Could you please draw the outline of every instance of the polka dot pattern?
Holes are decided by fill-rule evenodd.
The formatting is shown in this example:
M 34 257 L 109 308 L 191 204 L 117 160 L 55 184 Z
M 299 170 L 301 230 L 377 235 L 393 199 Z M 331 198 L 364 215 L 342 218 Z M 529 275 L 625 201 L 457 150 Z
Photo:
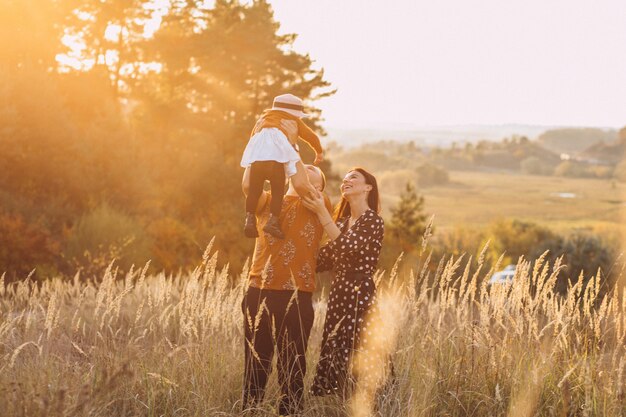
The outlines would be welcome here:
M 334 276 L 330 291 L 323 333 L 322 347 L 311 391 L 313 395 L 341 394 L 345 392 L 348 383 L 354 376 L 351 367 L 354 354 L 371 335 L 369 318 L 376 310 L 376 288 L 372 277 L 377 266 L 384 233 L 384 224 L 382 218 L 374 211 L 370 209 L 360 216 L 352 227 L 348 228 L 348 218 L 340 219 L 337 224 L 342 232 L 339 237 L 322 248 L 318 257 L 318 271 L 334 269 Z M 365 370 L 381 362 L 365 353 L 361 359 Z M 368 378 L 365 372 L 359 378 Z

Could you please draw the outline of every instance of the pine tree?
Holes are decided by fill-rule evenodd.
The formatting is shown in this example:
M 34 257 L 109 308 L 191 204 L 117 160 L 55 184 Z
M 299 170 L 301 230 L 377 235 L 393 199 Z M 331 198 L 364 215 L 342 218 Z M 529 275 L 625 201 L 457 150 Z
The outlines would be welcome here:
M 400 201 L 397 206 L 391 209 L 392 217 L 388 228 L 393 239 L 397 241 L 405 253 L 409 253 L 421 245 L 422 237 L 426 228 L 426 223 L 427 217 L 424 213 L 424 197 L 417 194 L 415 188 L 411 182 L 407 182 L 405 189 L 400 197 Z

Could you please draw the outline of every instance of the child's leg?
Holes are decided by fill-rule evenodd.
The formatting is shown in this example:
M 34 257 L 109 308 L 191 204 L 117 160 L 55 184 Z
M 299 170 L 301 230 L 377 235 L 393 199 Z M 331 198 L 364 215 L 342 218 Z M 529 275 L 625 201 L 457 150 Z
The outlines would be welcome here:
M 270 206 L 270 213 L 278 218 L 280 214 L 283 199 L 285 191 L 285 175 L 284 164 L 272 161 L 271 174 L 269 178 L 270 182 L 272 196 Z
M 251 164 L 250 169 L 250 180 L 248 194 L 246 198 L 246 213 L 255 213 L 258 201 L 263 191 L 263 187 L 265 179 L 269 178 L 271 173 L 271 161 L 259 161 Z

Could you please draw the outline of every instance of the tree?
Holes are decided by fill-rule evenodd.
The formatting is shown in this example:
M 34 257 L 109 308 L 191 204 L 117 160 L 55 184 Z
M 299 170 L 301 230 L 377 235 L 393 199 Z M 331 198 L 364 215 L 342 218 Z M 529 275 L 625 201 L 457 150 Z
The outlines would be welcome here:
M 112 89 L 117 96 L 123 87 L 123 73 L 125 69 L 129 76 L 136 72 L 138 68 L 127 68 L 134 62 L 140 61 L 136 48 L 143 38 L 145 26 L 151 14 L 150 10 L 151 2 L 147 0 L 69 0 L 65 2 L 73 9 L 66 15 L 65 24 L 66 32 L 74 41 L 83 47 L 79 50 L 73 50 L 72 54 L 89 66 L 93 66 L 98 70 L 104 70 L 108 77 Z
M 397 206 L 391 209 L 392 217 L 388 228 L 393 239 L 398 242 L 405 253 L 411 252 L 421 245 L 423 235 L 425 231 L 427 217 L 424 213 L 424 197 L 417 194 L 415 189 L 411 182 L 407 182 L 404 192 L 400 195 L 400 201 Z
M 237 269 L 251 252 L 252 242 L 239 237 L 240 215 L 243 199 L 240 189 L 241 170 L 238 163 L 258 113 L 270 106 L 273 96 L 289 91 L 310 102 L 334 92 L 308 55 L 293 51 L 295 36 L 278 34 L 279 25 L 267 0 L 244 2 L 236 0 L 171 0 L 157 12 L 154 0 L 40 0 L 35 7 L 24 1 L 4 0 L 0 2 L 0 166 L 0 214 L 7 239 L 0 239 L 0 270 L 66 263 L 61 254 L 86 245 L 81 233 L 81 218 L 95 224 L 109 217 L 96 209 L 105 205 L 128 220 L 120 235 L 127 229 L 147 231 L 141 242 L 154 242 L 149 251 L 155 265 L 171 270 L 191 266 L 198 261 L 206 244 L 215 235 L 222 257 Z M 150 38 L 144 36 L 149 15 L 162 14 L 162 24 Z M 9 234 L 23 233 L 26 238 L 21 251 L 11 251 Z M 311 118 L 305 122 L 322 133 L 320 111 L 310 107 Z M 81 65 L 71 65 L 62 54 L 76 41 L 82 46 L 71 53 Z M 26 256 L 33 247 L 50 247 L 44 260 Z M 92 247 L 108 246 L 102 233 L 90 233 Z M 127 247 L 128 262 L 138 264 L 147 261 L 131 254 Z
M 146 59 L 158 61 L 163 67 L 159 73 L 148 74 L 137 85 L 136 94 L 141 107 L 140 127 L 170 156 L 166 163 L 172 170 L 165 173 L 163 182 L 168 183 L 174 176 L 178 182 L 183 174 L 186 178 L 184 187 L 171 187 L 186 195 L 194 195 L 194 203 L 188 207 L 194 216 L 206 216 L 206 207 L 213 205 L 215 211 L 229 210 L 240 196 L 239 188 L 240 174 L 239 161 L 253 125 L 262 110 L 269 107 L 275 95 L 289 91 L 305 99 L 313 100 L 333 93 L 323 76 L 323 71 L 312 69 L 311 57 L 292 51 L 295 35 L 277 35 L 279 25 L 274 19 L 270 5 L 264 1 L 255 1 L 250 4 L 225 0 L 217 1 L 212 7 L 199 0 L 175 2 L 152 40 L 145 43 L 143 49 Z M 308 109 L 315 116 L 306 120 L 319 131 L 319 110 Z M 216 202 L 215 195 L 223 196 Z M 223 181 L 212 181 L 218 177 Z
M 536 156 L 529 156 L 521 161 L 520 164 L 521 171 L 526 174 L 533 175 L 549 175 L 552 173 L 552 169 L 550 165 L 540 158 Z
M 567 277 L 571 281 L 575 282 L 579 277 L 582 271 L 586 284 L 597 272 L 599 268 L 602 272 L 601 293 L 613 287 L 615 275 L 611 268 L 615 259 L 615 251 L 603 242 L 599 237 L 580 232 L 575 232 L 569 236 L 562 242 L 562 246 L 555 249 L 553 256 L 564 255 L 564 263 L 567 267 L 557 283 L 556 290 L 564 294 L 567 289 Z
M 55 57 L 59 50 L 60 41 L 63 34 L 63 19 L 67 12 L 67 3 L 61 0 L 39 0 L 35 3 L 18 0 L 1 0 L 0 5 L 0 68 L 9 69 L 32 67 L 47 69 L 56 66 Z

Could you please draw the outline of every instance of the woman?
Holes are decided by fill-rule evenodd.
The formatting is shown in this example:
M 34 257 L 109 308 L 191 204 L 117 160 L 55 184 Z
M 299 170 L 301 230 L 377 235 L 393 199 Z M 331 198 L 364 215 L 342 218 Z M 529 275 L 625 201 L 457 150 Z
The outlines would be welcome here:
M 334 219 L 328 211 L 322 198 L 304 197 L 303 202 L 306 207 L 316 213 L 329 238 L 329 242 L 322 247 L 318 255 L 317 272 L 333 269 L 334 275 L 331 287 L 323 333 L 321 352 L 312 387 L 311 394 L 320 396 L 331 394 L 347 395 L 351 388 L 349 381 L 368 379 L 368 368 L 381 365 L 378 358 L 367 354 L 367 338 L 371 336 L 370 328 L 372 315 L 376 308 L 376 291 L 373 275 L 377 267 L 384 233 L 383 219 L 379 215 L 379 196 L 376 178 L 362 168 L 354 168 L 347 173 L 341 185 L 342 200 L 336 210 Z M 356 352 L 360 353 L 359 362 L 360 373 L 353 368 L 353 359 Z

